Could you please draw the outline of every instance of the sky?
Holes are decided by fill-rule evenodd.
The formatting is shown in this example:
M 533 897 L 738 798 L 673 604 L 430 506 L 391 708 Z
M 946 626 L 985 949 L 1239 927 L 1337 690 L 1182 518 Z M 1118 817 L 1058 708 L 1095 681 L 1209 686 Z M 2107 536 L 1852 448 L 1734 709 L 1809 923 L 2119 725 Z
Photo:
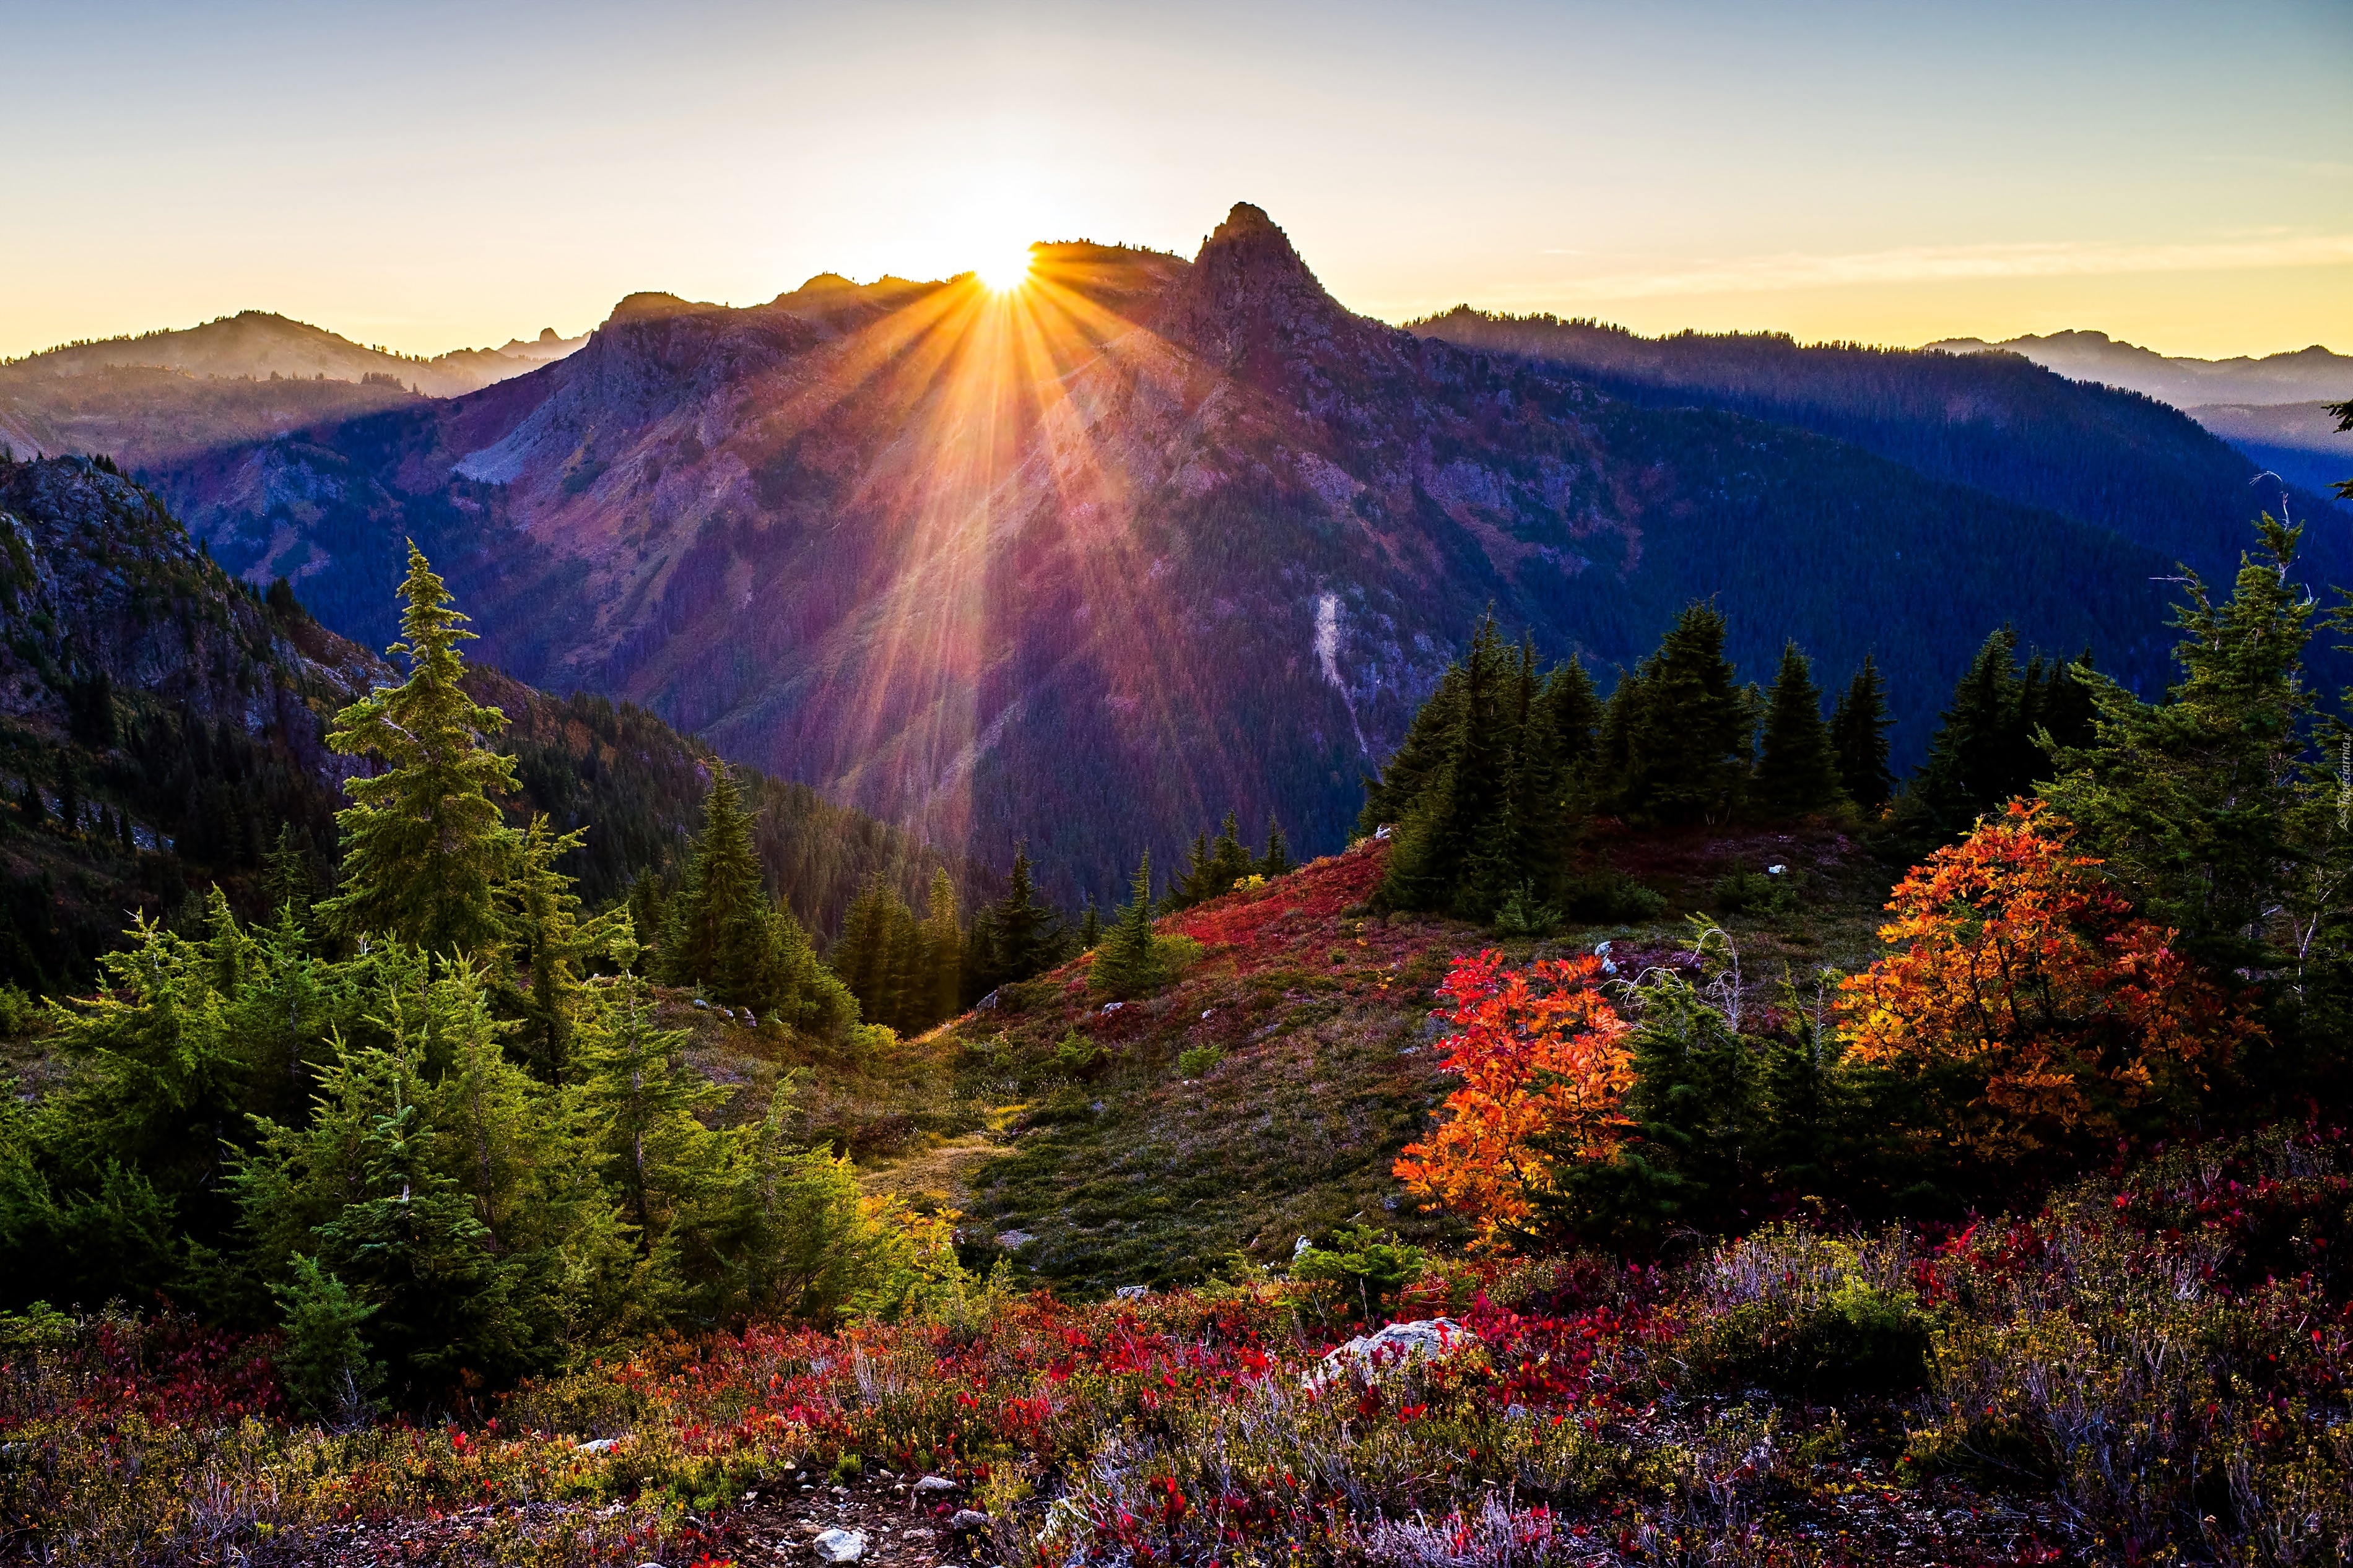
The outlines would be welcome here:
M 1343 303 L 1393 321 L 1455 305 L 1601 318 L 1642 331 L 1751 329 L 1888 344 L 2093 328 L 2171 353 L 2219 356 L 2353 344 L 2353 4 L 2346 0 L 1905 3 L 1384 4 L 753 4 L 749 0 L 237 3 L 1 0 L 0 356 L 263 308 L 409 353 L 593 328 L 626 293 L 651 289 L 740 305 L 772 298 L 818 272 L 939 278 L 988 264 L 1029 240 L 1089 237 L 1190 254 L 1236 200 L 1264 206 Z

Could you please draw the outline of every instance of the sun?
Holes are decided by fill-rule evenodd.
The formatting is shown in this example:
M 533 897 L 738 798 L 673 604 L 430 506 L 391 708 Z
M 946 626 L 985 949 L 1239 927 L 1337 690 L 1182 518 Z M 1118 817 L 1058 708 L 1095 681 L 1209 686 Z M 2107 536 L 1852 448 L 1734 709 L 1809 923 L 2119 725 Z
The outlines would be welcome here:
M 1006 247 L 982 261 L 975 269 L 976 276 L 984 286 L 994 292 L 1009 292 L 1020 288 L 1029 280 L 1034 258 L 1031 247 Z

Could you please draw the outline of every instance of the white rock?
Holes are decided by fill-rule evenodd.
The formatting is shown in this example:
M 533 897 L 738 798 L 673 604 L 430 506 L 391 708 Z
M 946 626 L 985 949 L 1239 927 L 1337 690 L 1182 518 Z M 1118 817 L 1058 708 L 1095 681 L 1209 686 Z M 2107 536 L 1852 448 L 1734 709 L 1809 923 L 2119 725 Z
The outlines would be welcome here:
M 1331 1351 L 1323 1361 L 1325 1376 L 1346 1370 L 1351 1364 L 1382 1368 L 1402 1365 L 1415 1357 L 1433 1358 L 1478 1343 L 1478 1336 L 1455 1321 L 1442 1318 L 1390 1323 L 1371 1336 L 1359 1336 Z
M 945 1478 L 927 1474 L 914 1483 L 913 1490 L 918 1494 L 957 1490 L 956 1483 Z
M 1150 1288 L 1145 1285 L 1125 1285 L 1115 1288 L 1115 1297 L 1122 1300 L 1136 1300 L 1150 1296 Z
M 997 1234 L 994 1239 L 998 1246 L 1008 1250 L 1016 1249 L 1036 1239 L 1033 1234 L 1016 1229 Z
M 619 1439 L 613 1437 L 603 1437 L 576 1445 L 574 1452 L 584 1454 L 601 1454 L 608 1451 L 617 1446 Z
M 819 1533 L 812 1543 L 820 1561 L 835 1563 L 856 1563 L 864 1555 L 868 1544 L 866 1536 L 860 1531 L 837 1527 Z
M 990 1517 L 984 1512 L 969 1509 L 957 1510 L 953 1516 L 949 1526 L 952 1531 L 962 1533 L 970 1531 L 986 1531 L 991 1524 Z

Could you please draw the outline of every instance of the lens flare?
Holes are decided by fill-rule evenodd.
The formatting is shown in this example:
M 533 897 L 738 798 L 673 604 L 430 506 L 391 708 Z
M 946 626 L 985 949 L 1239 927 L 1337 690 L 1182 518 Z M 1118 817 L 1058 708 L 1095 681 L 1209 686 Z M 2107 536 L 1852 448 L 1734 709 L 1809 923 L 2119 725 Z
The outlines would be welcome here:
M 1034 258 L 1030 247 L 1008 247 L 1000 254 L 988 258 L 975 268 L 976 276 L 985 287 L 995 292 L 1008 292 L 1019 289 L 1029 280 Z

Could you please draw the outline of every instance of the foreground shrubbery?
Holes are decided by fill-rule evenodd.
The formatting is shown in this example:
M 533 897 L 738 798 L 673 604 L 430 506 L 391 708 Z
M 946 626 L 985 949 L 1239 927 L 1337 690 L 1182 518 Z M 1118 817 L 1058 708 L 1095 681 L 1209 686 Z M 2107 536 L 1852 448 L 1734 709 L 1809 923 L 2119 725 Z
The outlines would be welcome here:
M 209 1337 L 174 1316 L 8 1319 L 0 1488 L 18 1537 L 62 1562 L 159 1562 L 301 1544 L 352 1521 L 468 1513 L 468 1549 L 514 1562 L 585 1563 L 728 1556 L 730 1500 L 795 1470 L 868 1464 L 954 1475 L 989 1512 L 1005 1562 L 1873 1562 L 1899 1547 L 1940 1561 L 2336 1562 L 2353 1530 L 2352 1194 L 2343 1134 L 2306 1132 L 2169 1152 L 2119 1175 L 2067 1188 L 2040 1213 L 1937 1234 L 1769 1228 L 1668 1272 L 1579 1258 L 1413 1267 L 1362 1232 L 1344 1240 L 1384 1271 L 1377 1282 L 1263 1279 L 1090 1308 L 969 1283 L 917 1321 L 656 1340 L 424 1426 L 397 1424 L 341 1433 L 288 1419 L 270 1342 Z M 1319 1359 L 1381 1295 L 1394 1318 L 1451 1314 L 1476 1338 L 1440 1360 L 1366 1367 Z

